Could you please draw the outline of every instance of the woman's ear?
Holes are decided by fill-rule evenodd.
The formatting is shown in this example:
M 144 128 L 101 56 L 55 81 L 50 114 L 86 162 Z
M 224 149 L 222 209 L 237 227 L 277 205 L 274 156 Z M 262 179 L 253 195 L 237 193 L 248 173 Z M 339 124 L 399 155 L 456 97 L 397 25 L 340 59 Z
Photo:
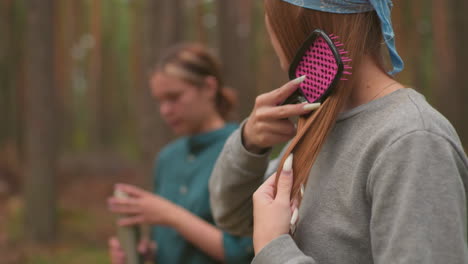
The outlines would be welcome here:
M 204 81 L 205 85 L 204 89 L 207 94 L 209 97 L 214 99 L 216 96 L 217 91 L 218 87 L 218 82 L 216 78 L 212 76 L 207 76 Z

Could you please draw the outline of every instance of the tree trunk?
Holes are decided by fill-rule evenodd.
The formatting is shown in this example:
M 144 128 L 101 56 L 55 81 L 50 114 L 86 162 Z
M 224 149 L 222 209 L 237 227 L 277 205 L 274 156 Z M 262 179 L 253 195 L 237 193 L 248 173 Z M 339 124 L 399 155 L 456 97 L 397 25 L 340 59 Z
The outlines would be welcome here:
M 424 86 L 424 76 L 423 71 L 425 68 L 423 56 L 424 56 L 424 46 L 422 42 L 423 35 L 422 28 L 424 18 L 423 15 L 424 10 L 421 0 L 412 0 L 409 8 L 411 21 L 410 25 L 412 25 L 410 29 L 411 29 L 410 34 L 408 34 L 408 40 L 410 44 L 410 52 L 411 56 L 408 64 L 411 64 L 412 82 L 412 86 L 420 91 L 426 95 L 429 88 Z
M 466 95 L 463 98 L 463 89 L 468 89 L 466 79 L 464 80 L 466 74 L 461 72 L 464 68 L 460 64 L 460 60 L 463 56 L 465 51 L 463 46 L 459 45 L 459 42 L 463 43 L 463 32 L 465 29 L 461 28 L 457 21 L 461 17 L 453 11 L 456 1 L 433 0 L 433 10 L 434 46 L 436 61 L 436 72 L 437 86 L 434 90 L 435 104 L 438 110 L 448 118 L 456 129 L 465 145 L 467 144 L 467 139 L 464 116 Z
M 157 0 L 147 0 L 143 2 L 135 2 L 133 8 L 133 24 L 132 29 L 133 33 L 132 52 L 132 73 L 135 82 L 134 97 L 135 99 L 134 104 L 136 108 L 138 135 L 141 157 L 143 165 L 143 173 L 150 175 L 152 168 L 155 155 L 171 138 L 169 129 L 160 117 L 154 100 L 152 97 L 149 82 L 151 72 L 162 51 L 166 48 L 181 40 L 183 33 L 183 24 L 174 14 L 177 10 L 177 6 L 180 6 L 180 0 L 174 1 L 167 0 L 163 1 Z
M 448 92 L 449 90 L 453 90 L 455 66 L 455 55 L 452 40 L 452 32 L 449 19 L 449 15 L 448 2 L 444 0 L 433 0 L 433 19 L 435 55 L 435 61 L 437 66 L 436 71 L 437 86 L 434 90 L 435 100 L 436 107 L 449 118 L 453 122 L 458 110 L 456 104 L 454 104 L 457 100 L 456 94 Z
M 11 29 L 12 23 L 11 14 L 13 10 L 11 1 L 4 1 L 0 3 L 0 35 L 3 36 L 0 42 L 0 87 L 3 87 L 0 90 L 0 149 L 5 142 L 8 141 L 11 134 L 11 130 L 14 129 L 14 124 L 12 118 L 13 116 L 11 102 L 15 102 L 11 99 L 13 92 L 11 84 L 13 74 L 12 69 L 15 64 L 12 60 L 13 59 L 10 55 L 12 52 L 12 36 Z
M 56 133 L 59 144 L 59 153 L 67 144 L 69 139 L 67 136 L 70 132 L 66 123 L 65 122 L 71 119 L 70 102 L 72 101 L 69 94 L 70 74 L 70 67 L 71 63 L 69 53 L 71 46 L 71 36 L 70 31 L 72 18 L 71 14 L 72 6 L 62 1 L 55 1 L 55 6 L 54 37 L 55 47 L 54 45 L 55 82 L 57 90 L 56 107 L 56 121 L 60 121 L 60 123 L 56 123 L 56 127 L 61 128 Z
M 55 100 L 53 69 L 53 39 L 54 4 L 52 0 L 29 0 L 27 6 L 27 22 L 26 45 L 27 62 L 26 79 L 27 79 L 25 125 L 26 168 L 25 189 L 25 230 L 29 239 L 38 242 L 49 242 L 54 240 L 56 236 L 56 225 L 57 221 L 55 197 L 56 139 L 54 124 Z
M 454 36 L 455 60 L 456 61 L 455 68 L 456 69 L 454 78 L 455 82 L 453 88 L 457 90 L 459 111 L 455 126 L 458 130 L 458 132 L 465 147 L 468 147 L 468 122 L 466 122 L 468 114 L 468 108 L 466 102 L 468 98 L 468 75 L 466 72 L 466 66 L 468 62 L 468 17 L 466 13 L 468 9 L 468 1 L 463 0 L 448 1 L 453 2 L 452 9 L 454 21 L 453 26 L 454 32 L 453 36 Z
M 106 135 L 105 126 L 106 122 L 103 120 L 102 105 L 104 89 L 102 79 L 102 31 L 101 20 L 102 14 L 101 10 L 102 0 L 91 0 L 90 13 L 90 27 L 91 35 L 95 41 L 91 51 L 88 70 L 89 81 L 88 92 L 88 103 L 90 107 L 89 116 L 90 123 L 89 127 L 90 139 L 90 143 L 93 149 L 99 149 L 103 147 Z
M 252 0 L 239 0 L 237 1 L 218 1 L 218 23 L 220 42 L 220 56 L 223 67 L 223 73 L 225 77 L 227 86 L 234 88 L 238 91 L 238 98 L 242 98 L 239 103 L 239 118 L 244 119 L 250 114 L 256 94 L 256 90 L 253 86 L 255 82 L 254 80 L 255 76 L 254 68 L 251 61 L 252 40 L 251 27 L 251 20 Z
M 166 12 L 164 12 L 166 21 L 168 22 L 162 24 L 165 25 L 161 28 L 166 31 L 164 35 L 168 36 L 166 40 L 167 42 L 163 44 L 163 48 L 166 48 L 165 45 L 169 46 L 179 42 L 183 40 L 185 32 L 184 29 L 186 27 L 185 22 L 185 16 L 183 6 L 183 0 L 166 0 L 165 3 Z
M 57 6 L 55 20 L 56 39 L 55 54 L 56 83 L 58 87 L 57 104 L 58 114 L 60 117 L 61 126 L 59 138 L 63 148 L 59 149 L 69 151 L 73 145 L 73 138 L 75 125 L 74 118 L 74 101 L 72 87 L 72 75 L 73 71 L 72 66 L 74 62 L 71 55 L 71 51 L 77 35 L 79 31 L 78 28 L 78 21 L 79 14 L 77 14 L 78 10 L 77 1 L 70 2 L 66 1 L 55 1 Z
M 15 123 L 12 125 L 18 153 L 19 159 L 24 161 L 24 153 L 25 149 L 24 142 L 24 128 L 25 122 L 23 122 L 25 113 L 25 106 L 26 68 L 25 70 L 26 62 L 25 63 L 26 58 L 23 45 L 12 45 L 12 54 L 14 63 L 10 66 L 14 71 L 12 77 L 12 82 L 11 84 L 14 92 L 11 102 L 14 107 L 14 117 Z M 24 3 L 17 1 L 12 1 L 13 5 L 13 22 L 12 39 L 13 43 L 24 43 L 26 26 L 24 19 L 19 19 L 25 11 L 23 7 Z M 20 172 L 22 176 L 25 173 Z
M 207 33 L 205 29 L 204 20 L 203 20 L 205 15 L 204 4 L 203 0 L 196 0 L 195 15 L 195 20 L 194 18 L 195 23 L 196 27 L 195 25 L 196 38 L 198 42 L 206 44 L 208 40 L 207 39 Z

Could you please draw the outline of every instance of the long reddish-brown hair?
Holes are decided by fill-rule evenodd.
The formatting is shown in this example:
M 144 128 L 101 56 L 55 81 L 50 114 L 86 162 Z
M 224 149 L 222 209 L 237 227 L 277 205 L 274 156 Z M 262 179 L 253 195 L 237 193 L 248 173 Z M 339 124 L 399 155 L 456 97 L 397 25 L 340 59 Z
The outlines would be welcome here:
M 276 37 L 289 66 L 297 51 L 309 34 L 316 29 L 321 29 L 328 33 L 339 36 L 352 61 L 351 65 L 354 71 L 360 67 L 364 55 L 370 56 L 378 66 L 384 69 L 382 52 L 381 48 L 382 36 L 378 17 L 375 12 L 369 12 L 354 14 L 337 14 L 317 11 L 303 8 L 278 0 L 264 0 L 266 18 L 272 29 L 272 33 Z M 347 81 L 340 81 L 336 86 L 333 92 L 313 114 L 300 117 L 298 121 L 298 133 L 293 139 L 281 161 L 277 173 L 277 181 L 285 160 L 290 153 L 294 153 L 293 165 L 294 175 L 294 181 L 290 199 L 295 199 L 300 203 L 301 199 L 300 192 L 301 184 L 306 184 L 311 169 L 324 143 L 336 120 L 338 114 L 349 97 L 353 88 L 357 84 L 356 79 L 352 74 Z

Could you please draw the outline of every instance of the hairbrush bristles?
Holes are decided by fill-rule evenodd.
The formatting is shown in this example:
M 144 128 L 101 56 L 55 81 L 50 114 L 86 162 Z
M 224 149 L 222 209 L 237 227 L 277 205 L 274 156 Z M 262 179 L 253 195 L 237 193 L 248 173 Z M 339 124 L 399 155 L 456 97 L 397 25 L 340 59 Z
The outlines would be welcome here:
M 339 49 L 338 51 L 340 56 L 343 63 L 347 63 L 351 62 L 351 59 L 343 55 L 348 53 L 349 52 L 343 49 Z M 328 35 L 333 42 L 335 46 L 336 47 L 340 47 L 344 45 L 338 40 L 339 38 L 339 37 L 333 34 Z M 345 75 L 349 75 L 353 74 L 349 71 L 353 68 L 352 67 L 348 65 L 344 65 L 344 71 L 341 73 Z M 341 77 L 340 80 L 349 80 L 344 77 Z
M 287 103 L 310 102 L 308 103 L 322 102 L 328 97 L 339 80 L 347 80 L 346 75 L 351 75 L 351 71 L 352 67 L 347 64 L 352 60 L 345 55 L 349 52 L 342 48 L 344 45 L 339 41 L 339 37 L 333 34 L 328 35 L 321 30 L 315 30 L 306 40 L 297 53 L 289 69 L 289 77 L 292 79 L 305 75 L 306 79 L 301 83 L 299 89 L 284 102 Z

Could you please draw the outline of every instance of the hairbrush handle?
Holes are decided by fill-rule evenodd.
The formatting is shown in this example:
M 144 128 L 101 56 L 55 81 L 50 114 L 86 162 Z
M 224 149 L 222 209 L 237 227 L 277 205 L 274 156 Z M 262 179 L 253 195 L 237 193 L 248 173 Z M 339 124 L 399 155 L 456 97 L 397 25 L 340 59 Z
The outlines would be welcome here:
M 117 226 L 117 233 L 118 239 L 122 248 L 125 253 L 126 257 L 126 264 L 142 264 L 144 263 L 142 255 L 138 251 L 138 246 L 140 239 L 140 229 L 138 225 L 131 226 Z M 129 198 L 128 194 L 120 190 L 116 189 L 114 192 L 114 196 L 118 198 L 123 199 Z M 117 217 L 120 218 L 125 217 L 125 215 L 121 215 Z
M 308 103 L 307 99 L 305 97 L 302 93 L 300 89 L 298 89 L 292 93 L 281 105 L 291 104 Z

